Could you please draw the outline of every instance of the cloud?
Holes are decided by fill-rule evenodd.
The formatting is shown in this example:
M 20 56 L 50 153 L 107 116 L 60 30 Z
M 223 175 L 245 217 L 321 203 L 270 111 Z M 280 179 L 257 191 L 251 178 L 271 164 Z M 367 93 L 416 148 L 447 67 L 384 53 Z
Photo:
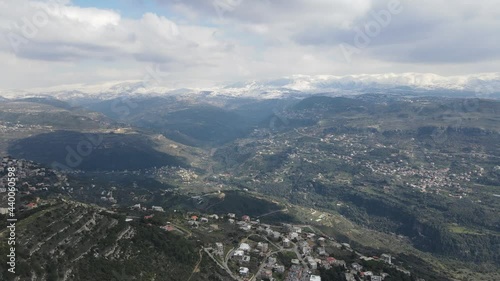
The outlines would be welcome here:
M 470 1 L 456 1 L 452 2 L 440 0 L 424 0 L 420 1 L 401 1 L 403 11 L 398 14 L 393 14 L 388 22 L 387 26 L 381 26 L 380 32 L 375 36 L 371 37 L 365 52 L 375 59 L 393 62 L 424 64 L 433 64 L 444 63 L 448 64 L 481 62 L 500 58 L 500 38 L 497 33 L 500 28 L 500 18 L 495 5 L 495 1 L 480 1 L 471 6 Z M 295 42 L 302 45 L 329 46 L 333 47 L 342 44 L 355 45 L 356 37 L 360 30 L 367 35 L 366 25 L 377 21 L 377 14 L 388 9 L 379 3 L 375 8 L 342 29 L 326 25 L 316 27 L 308 26 L 300 30 L 291 37 Z
M 2 79 L 0 88 L 24 87 L 85 82 L 100 82 L 110 79 L 141 79 L 150 65 L 158 65 L 170 74 L 165 82 L 179 86 L 197 86 L 237 80 L 269 78 L 297 74 L 348 74 L 386 72 L 436 72 L 443 75 L 493 71 L 500 60 L 500 13 L 495 0 L 467 1 L 423 0 L 419 1 L 401 0 L 402 13 L 391 15 L 390 21 L 357 52 L 347 61 L 338 45 L 345 44 L 355 46 L 357 33 L 366 29 L 366 25 L 377 20 L 376 15 L 387 8 L 391 0 L 377 1 L 371 0 L 157 0 L 158 8 L 135 18 L 129 18 L 118 12 L 121 8 L 107 9 L 92 7 L 80 7 L 67 0 L 0 0 L 0 56 L 8 62 L 0 74 L 10 79 Z M 51 73 L 50 79 L 25 79 L 31 75 L 40 75 Z

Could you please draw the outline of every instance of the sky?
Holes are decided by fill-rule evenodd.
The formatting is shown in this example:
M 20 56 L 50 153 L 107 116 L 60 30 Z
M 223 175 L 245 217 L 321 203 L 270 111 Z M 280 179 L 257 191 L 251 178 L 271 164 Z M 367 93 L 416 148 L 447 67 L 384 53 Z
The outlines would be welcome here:
M 438 74 L 443 76 L 498 72 L 500 64 L 500 11 L 497 0 L 297 0 L 36 0 L 0 0 L 0 89 L 25 89 L 78 83 L 97 84 L 112 81 L 142 80 L 153 72 L 163 86 L 180 88 L 185 87 L 205 87 L 226 83 L 276 78 L 300 74 L 307 75 L 329 74 L 334 75 L 417 72 Z

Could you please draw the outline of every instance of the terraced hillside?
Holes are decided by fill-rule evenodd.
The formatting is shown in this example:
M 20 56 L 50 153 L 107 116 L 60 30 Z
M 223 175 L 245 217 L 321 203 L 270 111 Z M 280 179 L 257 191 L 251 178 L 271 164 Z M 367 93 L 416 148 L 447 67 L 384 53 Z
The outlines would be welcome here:
M 197 246 L 178 234 L 169 233 L 159 228 L 136 222 L 125 222 L 125 217 L 91 206 L 80 203 L 59 201 L 40 207 L 35 210 L 22 213 L 21 218 L 17 225 L 18 241 L 17 246 L 18 258 L 17 267 L 21 280 L 145 280 L 186 280 L 186 276 L 190 276 L 200 258 Z M 191 280 L 211 280 L 211 278 L 221 278 L 216 280 L 225 280 L 224 275 L 217 272 L 210 263 L 205 262 Z M 6 273 L 5 265 L 1 264 L 0 269 L 3 279 L 13 275 Z M 7 244 L 2 242 L 0 250 L 2 256 L 7 255 Z M 2 239 L 6 234 L 5 230 L 0 233 Z

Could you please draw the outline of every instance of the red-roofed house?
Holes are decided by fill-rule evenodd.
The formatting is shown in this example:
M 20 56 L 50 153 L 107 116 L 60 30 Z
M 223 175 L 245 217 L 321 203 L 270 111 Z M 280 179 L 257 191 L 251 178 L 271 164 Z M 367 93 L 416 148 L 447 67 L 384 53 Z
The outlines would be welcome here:
M 33 202 L 30 203 L 25 206 L 29 209 L 32 209 L 37 207 L 37 204 Z

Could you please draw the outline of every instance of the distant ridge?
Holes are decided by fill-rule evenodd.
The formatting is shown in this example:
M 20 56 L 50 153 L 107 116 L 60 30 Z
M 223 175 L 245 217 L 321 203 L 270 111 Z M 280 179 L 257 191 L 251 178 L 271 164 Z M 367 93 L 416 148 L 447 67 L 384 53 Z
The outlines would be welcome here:
M 275 79 L 240 82 L 206 88 L 182 88 L 178 89 L 158 86 L 153 83 L 134 80 L 130 81 L 108 82 L 100 84 L 77 84 L 25 90 L 0 90 L 0 97 L 11 98 L 51 96 L 63 100 L 69 100 L 89 98 L 109 99 L 127 95 L 147 95 L 151 96 L 164 95 L 200 95 L 210 97 L 220 96 L 257 98 L 266 99 L 288 97 L 302 97 L 309 94 L 335 92 L 343 95 L 392 90 L 414 92 L 437 91 L 446 91 L 467 92 L 469 96 L 486 97 L 500 97 L 500 73 L 489 73 L 455 76 L 442 76 L 430 73 L 386 73 L 384 74 L 365 74 L 340 76 L 330 75 L 294 75 Z

